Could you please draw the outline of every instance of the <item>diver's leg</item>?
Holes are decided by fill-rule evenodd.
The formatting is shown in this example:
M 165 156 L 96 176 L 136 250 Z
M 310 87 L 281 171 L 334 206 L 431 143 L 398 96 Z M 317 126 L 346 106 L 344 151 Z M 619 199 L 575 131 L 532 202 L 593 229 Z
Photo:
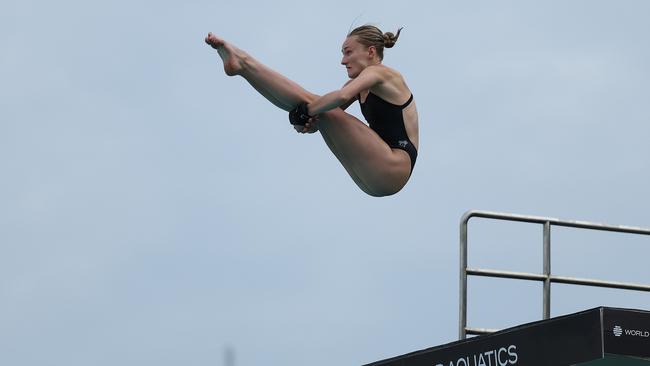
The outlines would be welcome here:
M 374 196 L 384 196 L 393 194 L 401 190 L 410 177 L 411 167 L 410 157 L 405 151 L 398 149 L 392 149 L 369 127 L 355 117 L 338 108 L 319 115 L 318 128 L 325 141 L 359 187 L 368 194 Z
M 366 185 L 356 173 L 349 165 L 345 163 L 348 159 L 347 157 L 340 153 L 333 140 L 325 133 L 320 133 L 323 139 L 329 148 L 335 156 L 343 166 L 349 175 L 361 190 L 370 195 L 372 195 L 372 193 Z
M 230 76 L 239 75 L 245 78 L 258 92 L 275 105 L 284 110 L 289 111 L 301 102 L 309 102 L 315 100 L 318 96 L 307 91 L 299 85 L 284 76 L 261 63 L 244 51 L 210 33 L 204 41 L 216 49 L 223 62 L 225 73 Z

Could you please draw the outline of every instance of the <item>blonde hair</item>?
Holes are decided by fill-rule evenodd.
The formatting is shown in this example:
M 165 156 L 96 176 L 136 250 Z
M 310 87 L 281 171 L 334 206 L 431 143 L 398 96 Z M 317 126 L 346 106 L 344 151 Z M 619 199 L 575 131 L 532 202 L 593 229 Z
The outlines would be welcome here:
M 357 37 L 357 41 L 367 47 L 374 46 L 380 59 L 383 60 L 383 54 L 384 48 L 392 48 L 395 44 L 403 28 L 399 28 L 396 35 L 391 32 L 384 33 L 377 27 L 370 25 L 364 25 L 356 28 L 349 33 L 347 37 L 355 36 Z

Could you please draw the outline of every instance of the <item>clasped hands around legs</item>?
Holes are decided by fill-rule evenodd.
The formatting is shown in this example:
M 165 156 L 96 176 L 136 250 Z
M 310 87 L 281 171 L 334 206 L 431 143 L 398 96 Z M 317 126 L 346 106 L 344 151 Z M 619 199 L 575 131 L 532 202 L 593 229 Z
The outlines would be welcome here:
M 302 102 L 289 112 L 289 120 L 291 124 L 297 132 L 302 133 L 308 133 L 310 134 L 318 131 L 318 116 L 312 116 L 308 114 L 307 104 L 306 102 Z

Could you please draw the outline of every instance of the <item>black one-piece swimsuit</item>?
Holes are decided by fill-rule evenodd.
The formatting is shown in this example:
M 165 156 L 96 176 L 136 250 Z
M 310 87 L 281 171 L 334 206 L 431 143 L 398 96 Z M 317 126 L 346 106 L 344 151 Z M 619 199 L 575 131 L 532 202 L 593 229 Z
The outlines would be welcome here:
M 413 100 L 412 93 L 407 102 L 400 106 L 388 102 L 370 92 L 369 92 L 365 102 L 361 103 L 361 98 L 359 94 L 359 101 L 362 113 L 369 124 L 370 128 L 374 130 L 391 148 L 395 148 L 403 150 L 407 152 L 411 161 L 411 173 L 413 169 L 417 158 L 417 150 L 409 138 L 405 126 L 402 112 Z

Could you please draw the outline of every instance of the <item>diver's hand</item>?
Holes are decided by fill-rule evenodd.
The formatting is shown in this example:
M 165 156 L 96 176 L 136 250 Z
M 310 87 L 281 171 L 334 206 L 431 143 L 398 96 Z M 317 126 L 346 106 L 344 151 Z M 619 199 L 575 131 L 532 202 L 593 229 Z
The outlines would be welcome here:
M 304 133 L 310 134 L 314 133 L 319 130 L 318 129 L 318 116 L 314 116 L 309 118 L 309 119 L 305 125 L 293 125 L 294 129 L 299 133 L 306 134 Z

